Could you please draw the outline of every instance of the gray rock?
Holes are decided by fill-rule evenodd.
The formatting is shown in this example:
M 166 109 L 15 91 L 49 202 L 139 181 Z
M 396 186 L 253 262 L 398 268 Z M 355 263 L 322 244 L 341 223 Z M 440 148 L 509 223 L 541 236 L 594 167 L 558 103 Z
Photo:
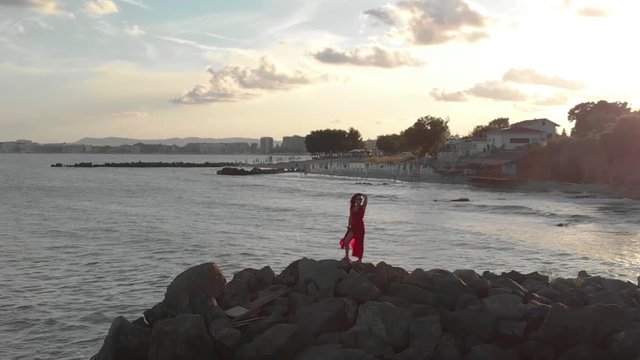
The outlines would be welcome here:
M 512 294 L 500 294 L 502 295 L 489 296 L 482 300 L 483 302 L 485 311 L 499 318 L 517 319 L 521 319 L 524 317 L 526 308 L 519 296 Z
M 370 279 L 375 286 L 383 291 L 390 282 L 400 282 L 408 275 L 407 271 L 401 268 L 389 265 L 384 262 L 379 262 L 375 267 L 374 271 L 369 276 Z
M 213 342 L 208 333 L 202 316 L 195 314 L 181 314 L 174 318 L 167 318 L 159 321 L 153 326 L 149 347 L 148 360 L 178 360 L 182 359 L 199 360 L 211 360 L 216 358 Z
M 428 305 L 433 305 L 437 304 L 438 300 L 437 296 L 432 292 L 410 284 L 406 284 L 393 282 L 388 285 L 385 293 L 388 295 L 407 300 L 414 303 Z
M 352 270 L 349 272 L 348 276 L 337 284 L 336 291 L 336 295 L 341 296 L 347 296 L 352 298 L 361 303 L 374 300 L 382 295 L 382 291 L 375 286 L 368 278 Z
M 203 305 L 212 305 L 212 299 L 221 300 L 225 291 L 226 280 L 221 271 L 215 263 L 210 262 L 194 266 L 186 270 L 177 276 L 169 285 L 165 293 L 163 304 L 175 314 L 183 314 L 198 313 L 199 311 L 193 308 Z
M 250 295 L 251 297 L 249 286 L 246 280 L 242 279 L 238 279 L 234 278 L 226 284 L 225 293 L 224 297 L 220 301 L 221 306 L 226 309 L 231 308 L 237 306 L 243 306 L 247 305 L 250 301 Z
M 255 338 L 252 343 L 255 349 L 257 358 L 264 358 L 287 359 L 293 358 L 297 352 L 304 348 L 308 343 L 311 337 L 305 337 L 299 330 L 297 324 L 275 324 L 264 332 Z
M 624 330 L 629 327 L 630 322 L 624 310 L 617 306 L 613 305 L 593 305 L 578 309 L 573 309 L 565 307 L 561 305 L 552 306 L 540 327 L 538 335 L 539 339 L 544 342 L 565 348 L 582 343 L 602 343 L 613 334 Z
M 628 329 L 613 335 L 609 349 L 609 352 L 613 355 L 615 359 L 624 360 L 636 360 L 640 358 L 640 329 L 635 328 L 633 329 Z
M 489 290 L 499 289 L 503 291 L 506 290 L 510 292 L 515 295 L 519 296 L 520 298 L 524 298 L 526 293 L 528 292 L 526 289 L 516 282 L 511 279 L 507 278 L 497 278 L 499 279 L 490 280 L 491 289 Z M 491 293 L 488 295 L 491 296 Z
M 299 281 L 299 269 L 298 264 L 303 259 L 299 259 L 289 264 L 274 280 L 275 283 L 282 284 L 291 287 L 295 286 Z
M 443 311 L 441 317 L 443 330 L 461 338 L 465 338 L 470 335 L 474 335 L 479 339 L 486 342 L 491 341 L 495 334 L 496 317 L 492 314 L 480 312 L 476 310 L 468 309 L 463 309 L 449 312 Z
M 436 269 L 425 271 L 421 269 L 417 269 L 411 272 L 404 282 L 408 284 L 417 286 L 423 289 L 437 293 L 450 295 L 459 296 L 465 293 L 473 293 L 473 291 L 456 275 L 446 270 Z
M 323 345 L 317 346 L 309 347 L 300 352 L 293 360 L 375 360 L 375 357 L 361 349 L 346 349 L 339 345 Z
M 409 310 L 405 308 L 400 308 L 388 303 L 368 302 L 360 306 L 356 323 L 359 326 L 367 328 L 374 335 L 384 340 L 395 349 L 398 350 L 406 348 L 409 340 L 409 324 L 411 320 L 411 314 Z
M 527 323 L 524 321 L 515 320 L 511 319 L 498 319 L 496 326 L 496 333 L 504 337 L 512 339 L 522 339 L 524 336 Z
M 435 355 L 434 359 L 441 360 L 458 360 L 462 359 L 460 347 L 457 343 L 456 337 L 449 333 L 444 332 L 437 346 L 435 351 Z
M 115 318 L 104 341 L 103 345 L 99 352 L 91 360 L 145 360 L 148 350 L 151 333 L 151 329 L 147 327 L 139 327 L 134 325 L 123 317 L 121 316 Z
M 442 330 L 439 315 L 434 315 L 436 316 L 422 317 L 411 320 L 409 327 L 409 346 L 427 353 L 432 353 L 439 342 L 442 335 Z
M 348 304 L 343 298 L 330 298 L 300 309 L 297 314 L 297 322 L 302 332 L 315 336 L 325 332 L 343 331 L 349 328 L 353 325 L 353 319 L 350 319 L 350 315 L 347 308 Z
M 490 344 L 481 344 L 473 347 L 469 353 L 465 356 L 464 360 L 517 360 L 517 358 L 512 352 L 502 349 L 496 345 Z
M 553 347 L 547 344 L 538 341 L 528 340 L 523 342 L 517 346 L 517 352 L 521 360 L 553 360 L 555 357 L 555 351 Z
M 604 350 L 591 344 L 582 343 L 568 350 L 563 353 L 557 358 L 560 360 L 613 360 L 613 358 Z
M 335 287 L 338 282 L 348 276 L 343 268 L 341 262 L 334 260 L 323 260 L 317 261 L 305 258 L 298 261 L 299 275 L 299 279 L 296 288 L 301 289 L 316 300 L 326 299 L 333 296 Z

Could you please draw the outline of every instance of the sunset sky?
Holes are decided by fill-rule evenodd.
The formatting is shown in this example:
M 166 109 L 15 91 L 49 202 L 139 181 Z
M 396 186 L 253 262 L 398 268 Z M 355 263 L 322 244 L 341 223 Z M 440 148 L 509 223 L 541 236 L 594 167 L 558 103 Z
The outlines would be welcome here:
M 394 2 L 371 0 L 350 1 L 330 0 L 91 0 L 0 0 L 0 142 L 26 138 L 38 142 L 72 142 L 81 138 L 114 136 L 147 139 L 191 136 L 217 138 L 304 135 L 315 129 L 356 127 L 365 139 L 401 131 L 424 115 L 448 118 L 452 134 L 467 135 L 474 126 L 499 117 L 509 117 L 511 122 L 546 117 L 569 131 L 568 110 L 578 103 L 599 100 L 628 102 L 633 110 L 640 105 L 640 57 L 635 53 L 640 0 L 403 0 Z

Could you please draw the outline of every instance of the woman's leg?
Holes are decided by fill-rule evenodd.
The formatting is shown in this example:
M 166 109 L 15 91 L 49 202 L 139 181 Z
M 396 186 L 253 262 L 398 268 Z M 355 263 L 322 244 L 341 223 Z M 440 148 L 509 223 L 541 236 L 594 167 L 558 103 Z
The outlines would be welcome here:
M 343 259 L 349 261 L 349 252 L 351 239 L 353 239 L 354 235 L 353 231 L 349 231 L 345 236 L 343 239 L 345 252 L 345 255 Z

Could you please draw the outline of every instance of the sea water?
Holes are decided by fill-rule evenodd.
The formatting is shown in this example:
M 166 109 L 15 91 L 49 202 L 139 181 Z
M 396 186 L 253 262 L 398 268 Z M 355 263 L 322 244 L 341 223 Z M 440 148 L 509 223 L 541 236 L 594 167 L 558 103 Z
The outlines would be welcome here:
M 297 258 L 340 259 L 344 254 L 337 245 L 347 226 L 349 197 L 356 192 L 368 193 L 364 262 L 384 262 L 410 270 L 417 268 L 469 269 L 498 272 L 516 270 L 521 272 L 540 271 L 552 276 L 576 276 L 578 271 L 635 282 L 640 272 L 640 201 L 573 192 L 507 192 L 482 190 L 463 185 L 395 182 L 391 180 L 349 178 L 296 173 L 238 177 L 216 175 L 214 168 L 51 168 L 53 163 L 159 161 L 209 162 L 228 161 L 256 161 L 255 156 L 95 155 L 79 154 L 0 154 L 0 359 L 86 359 L 98 351 L 114 317 L 122 315 L 132 321 L 162 299 L 168 283 L 185 268 L 213 260 L 230 280 L 239 269 L 269 266 L 277 273 Z M 469 202 L 451 202 L 466 197 Z

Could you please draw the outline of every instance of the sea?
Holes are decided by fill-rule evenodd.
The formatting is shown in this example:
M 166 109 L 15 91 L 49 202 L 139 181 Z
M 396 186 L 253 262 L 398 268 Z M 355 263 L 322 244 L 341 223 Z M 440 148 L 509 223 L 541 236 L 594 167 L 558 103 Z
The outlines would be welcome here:
M 534 192 L 484 190 L 464 185 L 372 179 L 296 173 L 248 176 L 218 176 L 215 168 L 84 168 L 50 167 L 55 164 L 151 161 L 178 162 L 242 162 L 247 168 L 268 158 L 255 156 L 46 154 L 0 154 L 0 359 L 88 359 L 100 349 L 113 318 L 121 315 L 132 321 L 163 298 L 168 283 L 183 270 L 204 262 L 216 262 L 229 281 L 240 269 L 270 267 L 278 273 L 295 260 L 305 257 L 315 259 L 340 259 L 345 254 L 337 247 L 348 222 L 348 198 L 357 191 L 368 194 L 369 202 L 366 214 L 365 262 L 383 262 L 408 269 L 472 269 L 477 272 L 538 271 L 553 277 L 575 277 L 580 270 L 596 275 L 636 282 L 640 272 L 640 201 L 574 190 Z M 467 197 L 467 202 L 450 201 Z

